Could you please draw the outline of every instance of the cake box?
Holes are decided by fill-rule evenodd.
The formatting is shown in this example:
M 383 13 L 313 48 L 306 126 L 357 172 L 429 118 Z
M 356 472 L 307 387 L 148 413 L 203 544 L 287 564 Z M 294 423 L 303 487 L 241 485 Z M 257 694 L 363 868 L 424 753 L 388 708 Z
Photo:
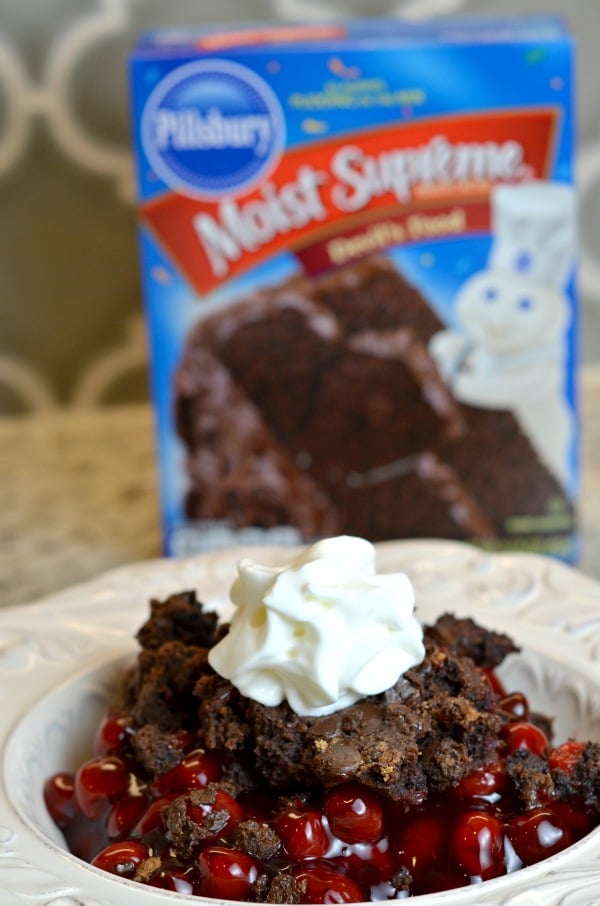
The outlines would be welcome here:
M 138 200 L 141 266 L 150 341 L 165 552 L 178 555 L 241 544 L 296 543 L 343 532 L 377 541 L 411 536 L 465 539 L 493 549 L 526 549 L 576 560 L 578 487 L 576 225 L 572 40 L 561 22 L 550 16 L 412 23 L 381 20 L 156 32 L 142 37 L 132 53 L 130 69 Z

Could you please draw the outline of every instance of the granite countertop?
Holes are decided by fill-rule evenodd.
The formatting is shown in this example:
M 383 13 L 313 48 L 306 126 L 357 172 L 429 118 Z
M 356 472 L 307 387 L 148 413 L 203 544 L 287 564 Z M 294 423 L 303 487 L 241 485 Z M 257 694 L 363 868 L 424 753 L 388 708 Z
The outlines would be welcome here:
M 62 410 L 40 415 L 0 418 L 0 605 L 11 605 L 29 601 L 83 580 L 118 565 L 161 556 L 161 548 L 152 413 L 148 405 Z M 578 567 L 585 573 L 600 580 L 600 368 L 586 368 L 581 377 L 582 487 L 580 510 L 582 553 Z

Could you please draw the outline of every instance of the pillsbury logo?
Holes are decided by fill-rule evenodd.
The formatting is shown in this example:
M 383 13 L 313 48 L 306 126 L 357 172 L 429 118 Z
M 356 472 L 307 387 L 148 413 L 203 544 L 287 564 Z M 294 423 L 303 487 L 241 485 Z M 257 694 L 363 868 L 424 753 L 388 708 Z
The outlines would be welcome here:
M 144 110 L 141 126 L 142 143 L 149 162 L 161 180 L 173 190 L 192 197 L 209 198 L 225 194 L 238 195 L 251 189 L 259 179 L 272 170 L 279 158 L 284 141 L 284 120 L 278 100 L 268 85 L 250 69 L 229 61 L 213 59 L 190 63 L 176 69 L 158 84 L 150 96 Z

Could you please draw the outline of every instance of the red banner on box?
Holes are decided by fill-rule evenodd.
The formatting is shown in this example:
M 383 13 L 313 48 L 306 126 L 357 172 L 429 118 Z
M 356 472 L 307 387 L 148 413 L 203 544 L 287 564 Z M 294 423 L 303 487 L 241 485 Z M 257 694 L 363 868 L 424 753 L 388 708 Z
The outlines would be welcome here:
M 494 185 L 548 178 L 558 111 L 552 108 L 454 116 L 391 126 L 290 149 L 282 157 L 268 181 L 243 197 L 198 198 L 168 193 L 142 206 L 141 214 L 164 249 L 201 295 L 284 249 L 292 249 L 309 272 L 317 272 L 392 245 L 489 229 L 489 194 Z

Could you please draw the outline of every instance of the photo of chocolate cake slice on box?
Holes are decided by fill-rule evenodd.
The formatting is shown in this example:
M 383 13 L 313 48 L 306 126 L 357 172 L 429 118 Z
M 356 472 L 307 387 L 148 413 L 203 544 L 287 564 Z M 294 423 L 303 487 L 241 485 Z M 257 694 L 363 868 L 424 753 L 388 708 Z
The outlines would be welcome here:
M 430 339 L 446 327 L 432 306 L 385 256 L 371 257 L 315 279 L 296 277 L 237 301 L 196 323 L 188 337 L 175 380 L 175 420 L 186 454 L 188 485 L 185 509 L 190 520 L 220 519 L 235 527 L 291 525 L 304 540 L 338 531 L 366 536 L 373 541 L 406 537 L 445 537 L 495 543 L 565 534 L 572 529 L 573 508 L 564 489 L 542 460 L 512 411 L 472 406 L 457 400 L 430 353 Z

